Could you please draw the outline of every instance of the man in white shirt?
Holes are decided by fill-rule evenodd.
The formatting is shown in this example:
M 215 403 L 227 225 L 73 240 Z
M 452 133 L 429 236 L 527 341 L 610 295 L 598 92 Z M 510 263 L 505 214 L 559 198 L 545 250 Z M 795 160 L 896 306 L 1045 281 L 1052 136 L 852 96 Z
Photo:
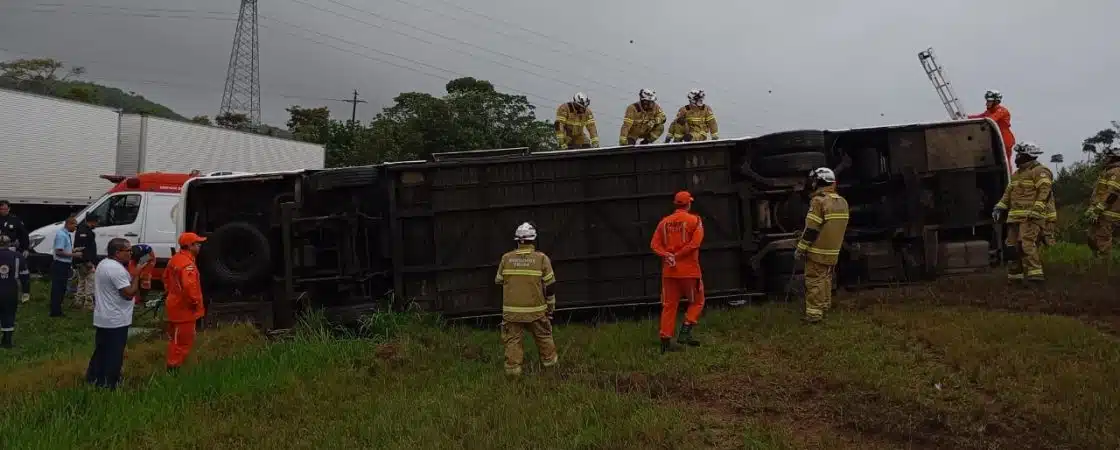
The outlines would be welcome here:
M 94 281 L 94 307 L 93 322 L 95 329 L 95 348 L 87 369 L 86 378 L 87 383 L 114 390 L 120 381 L 128 330 L 132 323 L 134 303 L 132 298 L 140 289 L 140 273 L 149 264 L 154 264 L 154 258 L 130 273 L 126 267 L 131 257 L 131 244 L 127 239 L 115 238 L 108 243 L 106 257 L 96 267 Z

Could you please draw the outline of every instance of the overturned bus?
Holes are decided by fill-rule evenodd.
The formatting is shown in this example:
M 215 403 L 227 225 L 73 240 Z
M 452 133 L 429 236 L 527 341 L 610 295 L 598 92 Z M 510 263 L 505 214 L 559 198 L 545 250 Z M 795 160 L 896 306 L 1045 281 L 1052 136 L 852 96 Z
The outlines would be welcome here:
M 1001 231 L 988 214 L 1001 195 L 1008 178 L 1000 134 L 992 121 L 981 119 L 843 130 L 798 130 L 742 139 L 530 153 L 525 148 L 442 153 L 425 160 L 356 167 L 191 179 L 183 189 L 177 227 L 209 236 L 198 261 L 212 321 L 251 320 L 268 327 L 287 328 L 299 313 L 314 307 L 341 321 L 383 308 L 417 308 L 455 318 L 501 314 L 501 294 L 493 279 L 499 257 L 513 246 L 512 230 L 523 221 L 537 224 L 539 248 L 551 256 L 557 277 L 558 310 L 659 304 L 660 261 L 650 252 L 649 241 L 657 221 L 672 210 L 671 198 L 677 190 L 690 190 L 696 199 L 692 209 L 704 219 L 706 234 L 701 253 L 707 298 L 733 300 L 784 292 L 803 270 L 791 255 L 809 205 L 805 180 L 810 169 L 827 165 L 837 172 L 840 193 L 850 201 L 851 218 L 835 279 L 836 287 L 855 288 L 925 281 L 942 275 L 986 270 L 1001 260 Z

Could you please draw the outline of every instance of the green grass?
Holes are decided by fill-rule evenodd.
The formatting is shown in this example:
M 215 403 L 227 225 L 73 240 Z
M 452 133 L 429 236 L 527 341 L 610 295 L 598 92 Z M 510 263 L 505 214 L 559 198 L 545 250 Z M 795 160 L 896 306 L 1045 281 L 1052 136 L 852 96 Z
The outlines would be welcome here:
M 733 309 L 709 309 L 696 333 L 706 345 L 663 357 L 656 350 L 656 323 L 648 319 L 599 324 L 558 324 L 556 331 L 562 366 L 549 372 L 533 362 L 519 381 L 504 378 L 497 331 L 456 326 L 434 326 L 429 318 L 403 314 L 379 315 L 347 338 L 312 319 L 291 339 L 267 343 L 249 327 L 239 326 L 204 333 L 188 367 L 175 378 L 161 373 L 163 345 L 159 340 L 130 343 L 125 387 L 117 392 L 99 392 L 80 385 L 80 372 L 88 355 L 88 322 L 73 330 L 76 344 L 38 344 L 0 376 L 0 448 L 261 448 L 492 449 L 515 448 L 601 449 L 982 448 L 1118 448 L 1120 438 L 1120 342 L 1092 321 L 1120 317 L 1120 306 L 1112 306 L 1120 282 L 1100 279 L 1088 264 L 1085 273 L 1060 274 L 1045 291 L 1009 291 L 999 275 L 941 280 L 935 284 L 837 295 L 837 309 L 822 326 L 801 325 L 794 305 L 772 304 Z M 1048 250 L 1048 258 L 1079 253 L 1056 246 Z M 24 340 L 48 339 L 50 335 L 32 335 Z M 530 340 L 529 361 L 537 360 Z

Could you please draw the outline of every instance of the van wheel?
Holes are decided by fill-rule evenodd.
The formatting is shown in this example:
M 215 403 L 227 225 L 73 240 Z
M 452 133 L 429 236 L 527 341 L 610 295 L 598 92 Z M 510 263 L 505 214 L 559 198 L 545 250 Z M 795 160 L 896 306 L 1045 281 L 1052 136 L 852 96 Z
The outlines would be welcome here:
M 768 156 L 759 158 L 755 165 L 758 172 L 765 176 L 807 175 L 812 170 L 816 168 L 826 166 L 827 162 L 826 156 L 820 152 L 797 152 Z
M 271 247 L 268 237 L 255 226 L 247 222 L 231 222 L 220 227 L 210 234 L 199 255 L 200 265 L 214 281 L 224 284 L 239 286 L 257 281 L 271 272 Z
M 375 166 L 360 166 L 356 167 L 349 167 L 326 170 L 309 175 L 308 182 L 312 190 L 317 191 L 325 191 L 349 187 L 368 186 L 373 184 L 378 179 L 378 168 Z

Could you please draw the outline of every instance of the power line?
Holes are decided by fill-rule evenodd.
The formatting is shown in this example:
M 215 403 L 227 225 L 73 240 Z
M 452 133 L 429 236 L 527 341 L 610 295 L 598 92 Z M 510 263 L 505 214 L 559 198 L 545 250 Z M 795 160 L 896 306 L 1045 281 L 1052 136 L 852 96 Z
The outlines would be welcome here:
M 459 5 L 447 0 L 437 0 L 459 10 L 482 18 L 486 20 L 499 23 L 506 27 L 510 27 L 571 47 L 580 47 L 589 52 L 594 53 L 626 63 L 623 67 L 638 65 L 644 68 L 672 78 L 683 79 L 694 85 L 702 85 L 706 83 L 692 79 L 678 78 L 678 76 L 661 70 L 653 66 L 614 55 L 598 50 L 580 46 L 564 39 L 533 30 L 516 23 L 484 14 Z M 463 21 L 461 17 L 452 15 L 404 0 L 393 0 L 399 3 L 444 17 L 454 21 Z M 555 53 L 562 53 L 569 56 L 595 62 L 600 62 L 576 52 L 561 50 L 548 46 L 549 50 Z M 498 28 L 482 27 L 489 31 L 513 39 L 517 39 L 515 36 Z M 730 96 L 725 99 L 731 104 L 745 107 Z M 623 68 L 621 72 L 628 72 Z
M 458 38 L 440 33 L 364 9 L 349 5 L 336 0 L 325 0 L 331 3 L 393 23 L 489 53 L 513 60 L 548 71 L 556 71 L 554 69 L 511 54 L 486 48 Z M 436 45 L 435 43 L 401 32 L 320 7 L 302 0 L 290 0 L 290 1 L 345 18 L 373 27 L 387 30 L 400 35 L 432 45 Z M 497 61 L 488 60 L 496 64 L 536 76 L 552 80 L 579 89 L 583 87 L 564 80 L 502 63 Z M 584 76 L 580 76 L 595 84 L 602 85 L 613 89 L 613 92 L 624 91 L 624 88 Z M 630 97 L 619 97 L 626 100 Z
M 458 77 L 466 77 L 470 75 L 436 66 L 362 44 L 303 27 L 289 22 L 269 17 L 261 17 L 267 21 L 275 22 L 310 33 L 336 40 L 380 54 L 400 59 L 418 65 L 454 75 Z M 302 38 L 343 51 L 358 55 L 365 58 L 403 68 L 434 77 L 443 79 L 443 77 L 378 58 L 344 49 L 329 44 L 292 33 L 287 34 Z M 493 84 L 504 89 L 556 103 L 563 103 L 561 101 L 495 83 Z
M 185 19 L 198 19 L 232 21 L 237 17 L 220 17 L 192 15 L 181 14 L 177 15 L 156 14 L 145 12 L 129 12 L 125 11 L 107 12 L 73 11 L 58 8 L 52 9 L 34 9 L 34 7 L 16 6 L 4 6 L 5 13 L 16 13 L 20 12 L 37 13 L 64 13 L 73 15 L 90 16 L 133 17 L 148 18 Z M 10 11 L 14 9 L 18 11 Z
M 71 80 L 77 83 L 111 82 L 145 84 L 171 88 L 191 90 L 203 92 L 219 91 L 223 88 L 212 85 L 202 85 L 178 82 L 169 82 L 165 80 L 135 79 L 86 75 L 88 79 Z M 315 101 L 329 102 L 335 100 L 328 98 L 277 93 L 267 95 L 276 98 L 285 98 L 294 100 Z M 42 53 L 33 53 L 13 50 L 8 48 L 0 47 L 0 51 L 32 57 L 42 55 Z M 66 58 L 67 61 L 73 61 L 85 65 L 97 65 L 103 63 L 114 64 L 110 61 L 95 61 Z
M 233 20 L 233 17 L 183 16 L 173 16 L 165 14 L 152 14 L 147 12 L 162 12 L 182 14 L 193 13 L 231 15 L 224 12 L 161 8 L 138 8 L 102 5 L 67 5 L 55 3 L 43 3 L 42 6 L 73 6 L 116 10 L 118 15 L 154 18 L 193 18 Z M 470 76 L 465 74 L 382 50 L 325 33 L 303 27 L 292 23 L 262 15 L 262 19 L 338 41 L 376 53 L 396 58 L 420 66 L 461 77 Z M 446 81 L 446 77 L 405 65 L 350 50 L 308 37 L 286 31 L 281 31 L 295 37 L 371 60 Z M 518 60 L 537 67 L 548 68 L 524 59 L 501 52 L 491 51 L 463 40 L 437 33 L 332 0 L 327 0 L 333 3 L 429 33 L 445 39 L 461 43 L 493 53 Z M 554 103 L 563 103 L 563 101 L 526 91 L 495 83 L 495 86 L 527 96 Z M 386 29 L 432 45 L 437 45 L 429 41 L 357 19 L 350 18 L 373 27 Z M 292 0 L 322 11 L 341 16 L 338 12 L 328 10 L 297 0 Z M 497 64 L 537 76 L 545 76 L 517 67 L 495 62 Z M 421 6 L 411 5 L 444 16 L 445 14 Z M 738 128 L 739 123 L 734 120 L 725 120 L 728 124 Z M 65 12 L 60 10 L 48 11 L 34 10 L 30 12 Z M 95 15 L 88 12 L 71 12 L 83 15 Z M 132 11 L 145 11 L 139 14 L 131 14 Z M 565 81 L 551 78 L 556 81 L 571 85 Z M 273 29 L 262 24 L 262 28 Z M 395 0 L 402 3 L 409 4 L 401 0 Z M 601 83 L 613 87 L 618 87 L 605 83 Z M 541 33 L 533 33 L 548 36 Z M 505 35 L 509 33 L 498 33 Z
M 467 77 L 468 75 L 381 50 L 365 45 L 307 28 L 281 20 L 262 15 L 260 19 L 277 23 L 328 38 L 336 40 L 380 54 L 397 58 L 418 65 L 449 74 L 455 77 Z M 309 37 L 286 31 L 280 30 L 284 33 L 310 42 L 328 47 L 373 61 L 418 73 L 444 81 L 448 80 L 447 76 L 439 75 L 384 59 L 351 50 Z M 493 84 L 497 87 L 527 96 L 550 102 L 561 102 L 551 98 L 526 91 L 495 83 Z M 137 17 L 156 18 L 180 18 L 179 16 L 172 16 L 153 14 L 142 14 Z M 87 12 L 71 12 L 78 15 L 127 15 L 126 11 L 109 14 L 94 14 Z M 261 23 L 260 27 L 267 30 L 274 29 Z M 32 10 L 27 12 L 56 12 L 54 11 Z M 128 10 L 124 7 L 110 7 L 120 10 Z M 197 15 L 195 18 L 204 18 Z

